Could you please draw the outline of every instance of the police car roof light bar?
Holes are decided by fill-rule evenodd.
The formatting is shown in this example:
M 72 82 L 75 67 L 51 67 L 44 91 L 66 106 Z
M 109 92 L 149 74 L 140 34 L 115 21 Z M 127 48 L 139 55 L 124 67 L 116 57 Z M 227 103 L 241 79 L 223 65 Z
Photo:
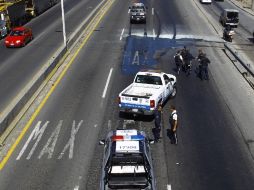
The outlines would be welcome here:
M 130 135 L 132 136 L 125 135 L 127 136 L 119 135 L 115 135 L 111 137 L 112 141 L 126 141 L 124 140 L 129 141 L 141 141 L 145 139 L 146 138 L 142 135 Z

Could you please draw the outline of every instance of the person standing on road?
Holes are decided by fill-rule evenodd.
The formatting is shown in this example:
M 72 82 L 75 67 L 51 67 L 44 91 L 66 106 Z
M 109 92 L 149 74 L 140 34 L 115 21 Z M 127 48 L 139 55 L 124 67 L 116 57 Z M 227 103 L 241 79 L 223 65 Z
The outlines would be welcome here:
M 201 81 L 203 79 L 203 75 L 204 73 L 204 78 L 207 80 L 209 80 L 208 69 L 208 64 L 210 64 L 210 60 L 206 57 L 206 54 L 204 54 L 204 55 L 200 62 L 201 66 Z
M 175 55 L 174 54 L 174 59 L 176 66 L 177 73 L 179 76 L 181 67 L 183 64 L 183 58 L 181 54 L 181 52 L 179 49 Z
M 177 144 L 178 142 L 177 135 L 178 119 L 177 112 L 175 106 L 171 105 L 170 108 L 171 114 L 169 119 L 170 129 L 170 134 L 171 144 Z
M 154 117 L 155 123 L 154 134 L 154 138 L 155 142 L 159 142 L 161 130 L 161 122 L 162 106 L 160 102 L 158 106 L 155 110 L 154 114 L 155 118 Z

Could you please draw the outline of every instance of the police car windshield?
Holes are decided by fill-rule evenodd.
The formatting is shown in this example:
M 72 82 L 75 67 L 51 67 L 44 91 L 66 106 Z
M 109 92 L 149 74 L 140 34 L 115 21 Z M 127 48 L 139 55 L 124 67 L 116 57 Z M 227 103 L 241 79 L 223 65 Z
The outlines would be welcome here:
M 158 76 L 141 75 L 140 75 L 137 75 L 136 80 L 135 78 L 135 83 L 151 84 L 156 85 L 162 85 L 162 82 L 160 77 Z
M 139 9 L 144 10 L 144 7 L 142 6 L 132 6 L 133 11 L 135 9 Z

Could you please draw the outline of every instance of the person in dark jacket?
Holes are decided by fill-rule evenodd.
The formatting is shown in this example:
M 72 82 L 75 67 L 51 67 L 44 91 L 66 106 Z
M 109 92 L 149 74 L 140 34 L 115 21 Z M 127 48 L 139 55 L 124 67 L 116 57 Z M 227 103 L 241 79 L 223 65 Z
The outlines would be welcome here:
M 200 61 L 201 69 L 201 80 L 203 79 L 203 75 L 204 75 L 204 79 L 207 80 L 209 80 L 208 69 L 208 65 L 210 64 L 210 60 L 206 57 L 206 55 L 205 53 L 203 57 Z
M 160 103 L 157 108 L 155 110 L 154 114 L 155 118 L 154 119 L 155 123 L 154 134 L 154 138 L 155 142 L 159 142 L 161 130 L 161 120 L 162 110 L 162 106 Z

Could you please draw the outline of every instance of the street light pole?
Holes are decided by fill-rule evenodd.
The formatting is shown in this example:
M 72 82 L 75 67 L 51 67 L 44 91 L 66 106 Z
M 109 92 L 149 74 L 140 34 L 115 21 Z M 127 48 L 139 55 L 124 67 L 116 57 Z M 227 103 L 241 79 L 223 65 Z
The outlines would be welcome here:
M 61 5 L 62 19 L 63 32 L 63 36 L 64 42 L 65 47 L 67 47 L 66 34 L 65 23 L 64 8 L 63 0 L 61 0 Z

